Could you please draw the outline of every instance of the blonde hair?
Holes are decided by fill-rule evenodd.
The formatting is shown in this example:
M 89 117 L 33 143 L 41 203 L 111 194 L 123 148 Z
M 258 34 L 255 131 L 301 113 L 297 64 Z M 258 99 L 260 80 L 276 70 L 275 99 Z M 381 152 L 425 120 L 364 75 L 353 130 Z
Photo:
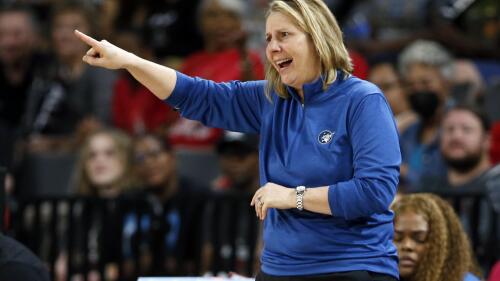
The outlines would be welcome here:
M 423 193 L 404 195 L 391 206 L 395 214 L 394 221 L 397 221 L 401 215 L 407 212 L 413 212 L 424 217 L 429 226 L 429 233 L 427 239 L 427 250 L 423 255 L 413 275 L 409 280 L 444 281 L 462 281 L 467 272 L 474 273 L 477 277 L 481 275 L 467 236 L 456 214 L 450 205 L 445 201 L 436 195 Z
M 351 74 L 353 70 L 352 62 L 346 47 L 343 42 L 342 33 L 336 19 L 322 0 L 276 0 L 271 3 L 267 13 L 266 18 L 272 13 L 278 12 L 289 17 L 299 29 L 308 34 L 314 46 L 321 63 L 321 74 L 323 78 L 323 89 L 326 90 L 328 86 L 334 82 L 337 77 L 337 69 L 339 69 L 347 75 Z M 274 90 L 280 97 L 285 98 L 289 97 L 286 86 L 282 82 L 279 74 L 269 61 L 266 62 L 266 80 L 268 81 L 266 91 L 266 96 L 272 101 L 271 94 Z
M 133 177 L 132 158 L 133 160 L 132 151 L 132 142 L 129 136 L 120 131 L 112 129 L 102 129 L 104 130 L 99 130 L 89 135 L 79 152 L 79 156 L 75 170 L 74 184 L 78 194 L 92 196 L 97 196 L 98 194 L 95 184 L 93 185 L 86 171 L 86 164 L 90 155 L 90 144 L 93 138 L 100 136 L 106 136 L 110 138 L 114 144 L 114 148 L 116 149 L 121 165 L 124 165 L 123 173 L 121 177 L 113 184 L 119 191 L 123 191 L 134 186 L 135 180 Z

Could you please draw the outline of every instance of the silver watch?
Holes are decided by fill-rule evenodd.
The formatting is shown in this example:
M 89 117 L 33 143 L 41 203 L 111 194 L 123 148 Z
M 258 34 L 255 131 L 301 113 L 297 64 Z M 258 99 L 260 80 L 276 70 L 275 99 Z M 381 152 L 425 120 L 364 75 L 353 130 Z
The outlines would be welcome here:
M 306 190 L 306 187 L 304 186 L 297 186 L 296 189 L 296 207 L 299 211 L 303 211 L 304 207 L 303 204 L 303 200 L 304 194 Z

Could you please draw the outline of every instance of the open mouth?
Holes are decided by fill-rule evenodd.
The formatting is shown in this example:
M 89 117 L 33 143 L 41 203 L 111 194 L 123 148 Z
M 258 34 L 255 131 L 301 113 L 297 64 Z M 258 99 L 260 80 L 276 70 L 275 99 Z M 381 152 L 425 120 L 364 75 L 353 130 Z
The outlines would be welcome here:
M 280 70 L 285 68 L 289 66 L 290 66 L 293 61 L 293 59 L 289 58 L 288 59 L 284 59 L 276 61 L 276 63 L 278 66 Z

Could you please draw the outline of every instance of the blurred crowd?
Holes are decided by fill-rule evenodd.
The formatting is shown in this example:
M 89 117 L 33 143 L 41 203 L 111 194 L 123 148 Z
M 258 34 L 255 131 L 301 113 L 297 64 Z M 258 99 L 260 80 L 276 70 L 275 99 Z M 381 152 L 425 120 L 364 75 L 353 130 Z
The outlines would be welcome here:
M 98 39 L 105 39 L 144 58 L 166 65 L 187 74 L 217 81 L 264 79 L 265 14 L 269 0 L 80 0 L 2 0 L 0 12 L 0 165 L 8 168 L 6 184 L 8 215 L 4 223 L 4 231 L 16 236 L 16 223 L 12 221 L 24 202 L 34 199 L 77 196 L 124 200 L 141 198 L 165 214 L 160 223 L 167 225 L 158 239 L 165 251 L 143 255 L 141 262 L 147 266 L 143 274 L 213 274 L 213 256 L 227 252 L 227 246 L 215 251 L 212 236 L 221 234 L 211 229 L 217 224 L 212 218 L 225 215 L 217 203 L 217 196 L 238 193 L 249 196 L 259 187 L 258 170 L 258 137 L 206 127 L 201 123 L 185 119 L 154 96 L 125 71 L 110 71 L 82 64 L 81 58 L 88 48 L 73 35 L 75 28 Z M 470 233 L 479 228 L 478 242 L 495 227 L 487 208 L 491 205 L 498 217 L 500 197 L 500 42 L 500 2 L 495 0 L 462 1 L 458 0 L 359 0 L 355 1 L 325 0 L 340 23 L 354 64 L 354 75 L 375 83 L 383 92 L 393 112 L 399 131 L 403 159 L 399 190 L 402 202 L 396 204 L 396 240 L 399 250 L 413 253 L 415 249 L 403 247 L 404 225 L 397 225 L 405 219 L 424 219 L 427 227 L 435 227 L 433 220 L 447 224 L 448 216 L 457 216 L 460 229 L 442 230 L 441 236 L 461 236 L 452 242 L 441 240 L 436 243 L 465 243 L 461 251 L 450 246 L 450 256 L 470 251 L 470 257 L 461 263 L 472 273 L 486 277 L 493 264 L 477 258 L 495 250 L 486 242 L 469 245 Z M 188 262 L 180 265 L 168 257 L 180 239 L 188 239 L 192 232 L 203 232 L 198 270 Z M 467 202 L 453 209 L 434 195 L 422 200 L 416 195 L 406 195 L 420 192 L 435 193 L 457 193 L 480 196 L 479 222 L 469 220 L 473 207 Z M 106 231 L 126 238 L 127 231 L 137 232 L 153 223 L 153 219 L 129 211 L 120 225 L 105 224 Z M 124 259 L 119 266 L 110 262 L 101 277 L 95 272 L 88 275 L 89 280 L 116 280 L 121 273 L 131 271 L 135 264 Z M 62 248 L 54 256 L 54 266 L 51 270 L 55 280 L 67 280 L 69 253 Z M 424 253 L 428 268 L 436 264 L 434 273 L 420 271 L 418 280 L 435 280 L 426 275 L 448 270 L 436 268 L 445 256 Z M 228 233 L 260 232 L 256 218 L 251 227 L 234 224 Z M 261 246 L 258 235 L 251 235 L 256 237 L 244 254 L 256 260 Z M 228 207 L 229 213 L 245 215 L 249 206 L 243 205 Z M 187 200 L 192 200 L 193 207 L 188 212 L 180 211 Z M 229 267 L 240 273 L 249 274 L 233 262 Z M 127 258 L 127 250 L 119 244 L 117 249 Z M 102 241 L 114 241 L 113 234 Z M 193 221 L 203 222 L 202 226 L 193 225 Z M 213 198 L 208 204 L 199 200 Z M 404 201 L 413 207 L 403 207 Z

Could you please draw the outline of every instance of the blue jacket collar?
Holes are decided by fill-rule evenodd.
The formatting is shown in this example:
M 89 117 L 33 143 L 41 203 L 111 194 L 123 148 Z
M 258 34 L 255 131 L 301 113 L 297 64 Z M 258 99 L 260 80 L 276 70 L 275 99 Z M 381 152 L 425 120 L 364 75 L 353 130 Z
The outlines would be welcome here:
M 314 100 L 318 97 L 320 97 L 330 91 L 328 89 L 337 84 L 339 80 L 343 80 L 344 76 L 343 72 L 338 70 L 336 80 L 324 91 L 323 88 L 324 74 L 314 81 L 303 85 L 304 95 L 304 103 Z M 292 98 L 302 103 L 300 96 L 298 94 L 297 90 L 292 87 L 286 85 L 288 92 Z

